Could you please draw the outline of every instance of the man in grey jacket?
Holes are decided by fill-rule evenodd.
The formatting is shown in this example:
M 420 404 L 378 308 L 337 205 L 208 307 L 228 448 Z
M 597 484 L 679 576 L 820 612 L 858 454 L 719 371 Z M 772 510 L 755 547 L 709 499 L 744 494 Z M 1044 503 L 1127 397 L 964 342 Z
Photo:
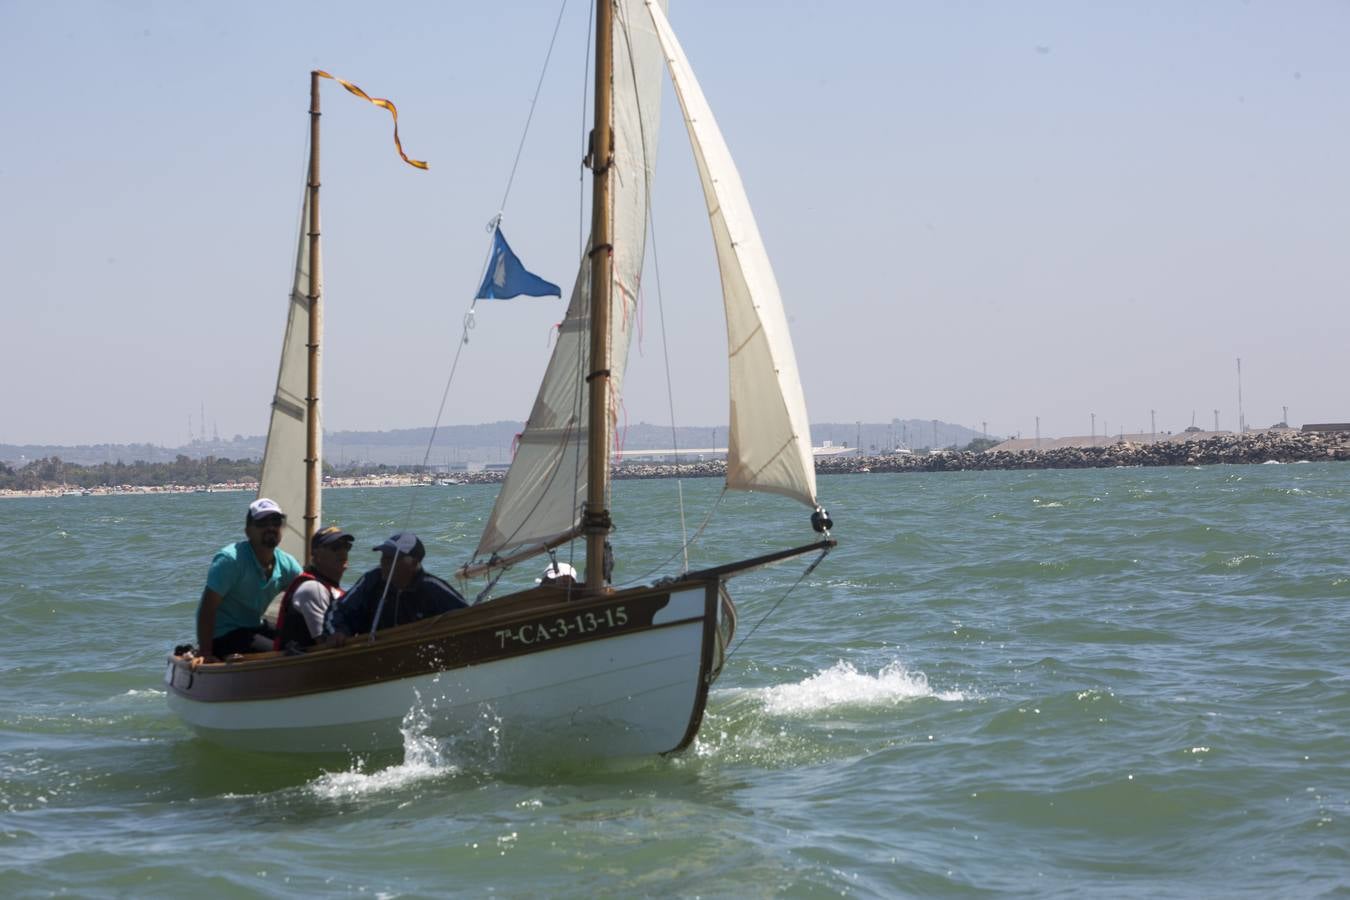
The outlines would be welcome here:
M 344 596 L 330 607 L 325 627 L 339 645 L 350 635 L 370 632 L 373 626 L 380 630 L 468 607 L 466 601 L 450 584 L 422 569 L 425 547 L 413 532 L 399 532 L 372 549 L 381 553 L 380 566 L 365 573 Z M 378 609 L 379 623 L 374 621 Z

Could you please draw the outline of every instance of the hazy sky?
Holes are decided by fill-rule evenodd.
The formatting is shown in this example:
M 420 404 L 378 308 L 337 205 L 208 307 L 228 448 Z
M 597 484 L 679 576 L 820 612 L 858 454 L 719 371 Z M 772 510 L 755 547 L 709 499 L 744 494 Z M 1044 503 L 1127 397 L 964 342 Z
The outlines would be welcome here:
M 813 422 L 937 418 L 1002 433 L 1086 434 L 1093 412 L 1099 429 L 1148 429 L 1151 408 L 1161 429 L 1237 423 L 1237 356 L 1248 424 L 1320 421 L 1350 421 L 1350 2 L 757 2 L 672 0 L 670 14 L 736 157 L 783 290 Z M 224 436 L 264 433 L 293 264 L 305 160 L 309 69 L 324 68 L 398 104 L 404 148 L 432 168 L 420 173 L 397 161 L 387 114 L 325 83 L 322 199 L 326 287 L 325 425 L 333 431 L 431 424 L 489 243 L 483 224 L 497 211 L 560 3 L 403 3 L 381 7 L 342 2 L 0 2 L 0 443 L 183 442 L 205 422 Z M 684 133 L 668 90 L 655 207 L 657 255 L 679 425 L 726 422 L 725 339 L 708 227 Z M 507 210 L 504 228 L 518 254 L 541 276 L 570 287 L 577 263 L 587 5 L 571 0 Z M 469 423 L 526 417 L 563 301 L 525 300 L 482 305 L 447 406 L 446 421 Z M 657 285 L 650 257 L 624 415 L 628 421 L 669 422 Z

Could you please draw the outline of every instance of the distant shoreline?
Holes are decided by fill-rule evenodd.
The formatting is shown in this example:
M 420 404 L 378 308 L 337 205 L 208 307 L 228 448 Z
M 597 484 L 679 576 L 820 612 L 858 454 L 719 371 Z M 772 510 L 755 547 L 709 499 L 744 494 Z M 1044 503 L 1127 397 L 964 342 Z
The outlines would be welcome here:
M 197 485 L 99 486 L 87 489 L 71 488 L 48 488 L 32 490 L 0 489 L 0 499 L 11 498 L 47 498 L 124 495 L 246 492 L 253 493 L 258 490 L 258 482 L 243 481 L 215 484 L 205 488 Z M 426 477 L 399 475 L 375 476 L 334 477 L 325 481 L 324 489 L 341 489 L 361 487 L 387 487 L 436 486 L 427 483 Z M 500 481 L 498 477 L 484 481 Z
M 841 474 L 1179 466 L 1310 462 L 1317 461 L 1350 461 L 1350 432 L 1265 432 L 1207 437 L 1199 440 L 1140 443 L 1125 441 L 1103 446 L 1070 447 L 1041 450 L 941 451 L 924 454 L 901 453 L 817 459 L 816 468 L 818 475 Z M 0 498 L 47 498 L 109 495 L 256 492 L 258 483 L 245 481 L 203 487 L 179 485 L 101 487 L 79 489 L 0 490 Z M 335 476 L 325 480 L 325 489 L 422 486 L 432 489 L 452 488 L 460 484 L 496 484 L 505 479 L 503 470 L 456 473 L 453 482 L 442 484 L 420 475 Z M 679 464 L 629 463 L 614 467 L 615 479 L 724 477 L 726 464 L 722 459 Z

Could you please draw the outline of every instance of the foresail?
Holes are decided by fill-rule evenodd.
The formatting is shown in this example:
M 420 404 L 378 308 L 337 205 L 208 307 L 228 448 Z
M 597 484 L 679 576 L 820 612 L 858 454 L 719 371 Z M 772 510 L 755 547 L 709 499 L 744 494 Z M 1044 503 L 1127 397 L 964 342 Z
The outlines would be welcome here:
M 304 528 L 306 468 L 305 461 L 307 442 L 306 405 L 310 303 L 308 299 L 310 260 L 308 235 L 309 193 L 306 189 L 301 222 L 294 282 L 288 306 L 288 315 L 261 474 L 259 495 L 275 499 L 287 516 L 281 547 L 301 561 L 305 559 Z M 318 282 L 322 282 L 321 259 L 318 263 Z M 320 508 L 316 497 L 316 515 Z
M 586 465 L 588 408 L 585 378 L 590 366 L 589 295 L 589 254 L 583 254 L 581 265 L 548 367 L 511 465 L 474 557 L 479 560 L 558 543 L 575 533 L 587 487 Z M 641 0 L 618 0 L 614 29 L 614 163 L 616 179 L 613 195 L 613 288 L 611 292 L 611 416 L 616 415 L 636 309 L 645 245 L 649 181 L 654 171 L 658 131 L 661 81 L 661 51 Z
M 816 483 L 805 402 L 778 286 L 737 169 L 699 85 L 662 9 L 655 2 L 646 3 L 664 51 L 692 144 L 710 218 L 721 276 L 728 335 L 730 396 L 730 421 L 726 484 L 731 489 L 771 491 L 816 507 Z

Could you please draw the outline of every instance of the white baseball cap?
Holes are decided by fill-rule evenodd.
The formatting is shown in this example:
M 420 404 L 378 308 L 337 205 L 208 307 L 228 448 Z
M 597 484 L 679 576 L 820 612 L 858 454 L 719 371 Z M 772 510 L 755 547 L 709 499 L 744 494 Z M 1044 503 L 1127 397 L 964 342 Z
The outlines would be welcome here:
M 570 576 L 574 580 L 578 580 L 578 575 L 574 567 L 567 563 L 560 563 L 550 563 L 541 577 L 535 580 L 535 584 L 540 584 L 552 582 L 564 577 Z
M 284 517 L 285 514 L 280 507 L 274 500 L 267 498 L 258 498 L 250 504 L 248 513 L 250 520 L 257 521 L 268 517 L 272 515 L 280 515 Z

